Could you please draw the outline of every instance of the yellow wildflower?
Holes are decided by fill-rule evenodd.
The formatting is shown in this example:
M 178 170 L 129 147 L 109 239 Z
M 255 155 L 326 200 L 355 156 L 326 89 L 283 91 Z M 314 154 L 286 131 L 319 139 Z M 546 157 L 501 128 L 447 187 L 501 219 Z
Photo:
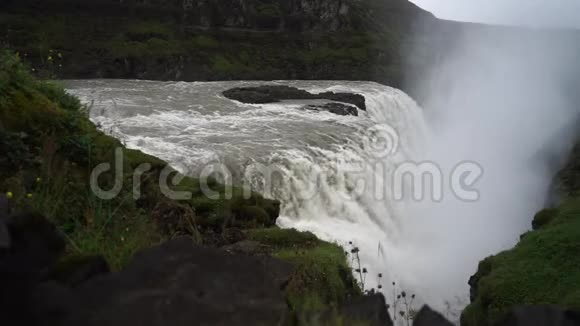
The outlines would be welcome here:
M 33 197 L 32 193 L 28 193 L 27 195 L 27 199 L 28 197 L 29 199 Z
M 10 191 L 6 193 L 7 198 L 13 198 L 13 196 L 14 196 L 12 192 L 11 193 Z

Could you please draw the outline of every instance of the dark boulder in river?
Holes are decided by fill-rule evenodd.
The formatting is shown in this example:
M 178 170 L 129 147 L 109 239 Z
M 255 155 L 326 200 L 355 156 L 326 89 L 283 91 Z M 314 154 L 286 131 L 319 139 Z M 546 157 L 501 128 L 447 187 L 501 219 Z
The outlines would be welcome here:
M 233 88 L 223 92 L 223 95 L 227 98 L 244 103 L 253 104 L 275 103 L 284 100 L 313 100 L 322 99 L 351 104 L 364 111 L 366 108 L 365 97 L 359 94 L 327 92 L 316 94 L 311 93 L 307 91 L 293 87 L 276 85 L 264 85 L 266 86 Z

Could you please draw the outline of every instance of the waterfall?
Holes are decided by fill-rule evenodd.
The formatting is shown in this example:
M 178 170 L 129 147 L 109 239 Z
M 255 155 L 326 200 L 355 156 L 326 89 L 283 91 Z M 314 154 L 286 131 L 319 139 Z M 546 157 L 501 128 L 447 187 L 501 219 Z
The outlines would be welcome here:
M 418 161 L 428 132 L 422 109 L 408 96 L 399 90 L 384 86 L 377 86 L 372 90 L 365 90 L 368 123 L 359 127 L 348 137 L 347 141 L 328 148 L 309 146 L 304 149 L 291 149 L 274 153 L 269 157 L 267 165 L 281 175 L 281 180 L 273 186 L 271 195 L 282 202 L 281 216 L 278 220 L 278 226 L 312 232 L 322 239 L 338 243 L 348 251 L 354 246 L 359 247 L 362 266 L 368 270 L 364 286 L 368 290 L 378 287 L 378 273 L 383 275 L 381 282 L 388 300 L 392 300 L 392 282 L 396 282 L 397 294 L 404 289 L 408 293 L 417 293 L 417 298 L 429 299 L 429 287 L 409 273 L 408 265 L 412 260 L 408 256 L 420 254 L 412 251 L 405 237 L 407 227 L 413 227 L 404 221 L 410 217 L 409 201 L 393 199 L 394 172 L 402 163 Z M 262 180 L 253 182 L 253 187 L 265 192 Z M 334 86 L 333 91 L 349 91 L 344 88 Z
M 93 103 L 92 118 L 104 130 L 123 140 L 128 146 L 162 158 L 176 167 L 190 166 L 189 174 L 195 175 L 206 164 L 228 162 L 227 166 L 244 172 L 245 181 L 254 189 L 281 201 L 282 208 L 278 226 L 314 232 L 321 239 L 341 244 L 347 251 L 353 246 L 359 247 L 362 266 L 368 270 L 365 282 L 365 289 L 377 288 L 377 275 L 381 272 L 383 289 L 388 301 L 392 301 L 392 282 L 396 282 L 396 291 L 417 294 L 417 305 L 426 302 L 439 309 L 445 309 L 443 301 L 457 293 L 465 297 L 468 292 L 466 282 L 468 275 L 454 282 L 462 286 L 448 293 L 426 280 L 427 256 L 435 254 L 429 241 L 417 237 L 417 223 L 424 223 L 417 217 L 417 203 L 407 197 L 394 198 L 395 172 L 402 164 L 419 162 L 425 155 L 426 141 L 431 133 L 426 124 L 423 110 L 402 91 L 375 83 L 361 82 L 321 82 L 291 81 L 278 83 L 302 88 L 312 92 L 343 91 L 364 94 L 368 110 L 355 117 L 299 109 L 300 103 L 280 103 L 257 105 L 247 105 L 227 100 L 220 95 L 221 91 L 233 87 L 253 85 L 259 82 L 182 83 L 163 83 L 132 81 L 78 81 L 69 89 L 86 103 Z M 274 176 L 268 183 L 262 172 L 251 170 L 257 164 L 267 167 Z

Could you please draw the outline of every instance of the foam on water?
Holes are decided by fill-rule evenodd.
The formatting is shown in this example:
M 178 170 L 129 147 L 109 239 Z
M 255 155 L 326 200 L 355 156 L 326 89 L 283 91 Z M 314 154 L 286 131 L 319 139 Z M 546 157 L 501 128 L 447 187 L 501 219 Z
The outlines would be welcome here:
M 443 308 L 445 300 L 452 300 L 454 296 L 467 297 L 467 277 L 459 279 L 452 292 L 441 293 L 437 285 L 425 283 L 422 258 L 429 253 L 429 242 L 416 243 L 410 236 L 412 227 L 410 203 L 392 200 L 391 185 L 393 171 L 400 163 L 415 160 L 423 148 L 423 142 L 428 132 L 421 110 L 413 100 L 400 90 L 373 83 L 361 82 L 276 82 L 316 92 L 329 91 L 344 91 L 364 94 L 368 112 L 361 112 L 359 117 L 339 116 L 326 112 L 316 112 L 299 109 L 301 103 L 288 102 L 260 105 L 248 105 L 225 99 L 220 92 L 228 88 L 261 84 L 257 82 L 172 83 L 129 81 L 75 81 L 69 83 L 69 90 L 87 103 L 92 103 L 91 117 L 102 129 L 123 140 L 128 147 L 138 149 L 166 160 L 176 167 L 187 167 L 189 173 L 196 174 L 206 163 L 225 162 L 241 170 L 255 161 L 273 167 L 283 176 L 284 181 L 267 190 L 258 177 L 249 176 L 247 181 L 257 190 L 263 191 L 283 202 L 279 226 L 311 231 L 325 240 L 336 241 L 347 248 L 350 241 L 360 248 L 362 262 L 369 271 L 366 283 L 367 288 L 376 287 L 378 273 L 385 275 L 382 281 L 389 294 L 391 281 L 436 307 Z M 380 140 L 391 141 L 392 152 L 382 153 Z M 361 182 L 367 185 L 364 191 L 355 191 Z

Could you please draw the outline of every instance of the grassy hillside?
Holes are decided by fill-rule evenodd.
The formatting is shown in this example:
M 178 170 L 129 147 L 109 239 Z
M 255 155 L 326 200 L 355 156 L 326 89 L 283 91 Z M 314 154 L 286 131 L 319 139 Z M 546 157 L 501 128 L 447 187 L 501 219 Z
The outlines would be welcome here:
M 35 80 L 29 73 L 30 68 L 22 65 L 18 56 L 3 51 L 0 55 L 0 153 L 0 193 L 8 198 L 13 212 L 39 211 L 56 225 L 68 242 L 67 254 L 62 263 L 84 256 L 103 255 L 115 271 L 123 268 L 130 257 L 137 251 L 178 235 L 188 235 L 201 244 L 213 246 L 228 245 L 244 239 L 253 240 L 269 254 L 290 262 L 296 268 L 287 290 L 289 306 L 296 313 L 311 309 L 326 309 L 360 293 L 351 275 L 344 252 L 339 246 L 318 240 L 311 234 L 273 228 L 273 224 L 279 213 L 279 203 L 254 193 L 248 198 L 243 197 L 241 188 L 233 188 L 233 198 L 226 197 L 226 187 L 210 179 L 207 184 L 221 195 L 216 199 L 207 198 L 201 191 L 200 180 L 186 177 L 171 190 L 191 191 L 193 198 L 179 201 L 167 198 L 162 192 L 158 182 L 160 173 L 166 166 L 165 162 L 141 152 L 124 148 L 119 141 L 102 133 L 88 120 L 86 110 L 75 97 L 69 96 L 59 85 Z M 100 199 L 90 188 L 90 175 L 93 168 L 102 163 L 114 164 L 114 152 L 122 148 L 124 169 L 122 187 L 119 195 L 110 200 Z M 150 164 L 152 168 L 141 176 L 140 198 L 134 198 L 133 171 L 144 162 Z M 112 189 L 115 179 L 113 173 L 106 172 L 97 180 L 103 189 Z
M 580 311 L 580 197 L 578 197 L 578 148 L 575 149 L 566 168 L 560 173 L 556 182 L 565 197 L 557 207 L 540 211 L 533 220 L 533 230 L 523 235 L 519 243 L 515 248 L 487 258 L 480 263 L 477 272 L 470 281 L 472 288 L 472 302 L 464 311 L 461 319 L 462 325 L 473 326 L 492 325 L 514 306 L 542 304 L 556 305 Z

